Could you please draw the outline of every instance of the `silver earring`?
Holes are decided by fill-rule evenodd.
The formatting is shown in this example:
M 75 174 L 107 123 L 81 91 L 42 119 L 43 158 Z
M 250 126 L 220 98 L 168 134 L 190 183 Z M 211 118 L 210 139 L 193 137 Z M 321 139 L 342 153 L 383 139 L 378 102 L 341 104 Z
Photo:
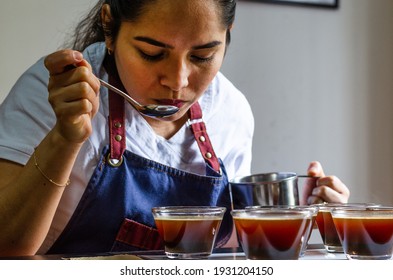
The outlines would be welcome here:
M 108 55 L 112 55 L 113 53 L 113 51 L 112 50 L 108 48 L 107 51 Z

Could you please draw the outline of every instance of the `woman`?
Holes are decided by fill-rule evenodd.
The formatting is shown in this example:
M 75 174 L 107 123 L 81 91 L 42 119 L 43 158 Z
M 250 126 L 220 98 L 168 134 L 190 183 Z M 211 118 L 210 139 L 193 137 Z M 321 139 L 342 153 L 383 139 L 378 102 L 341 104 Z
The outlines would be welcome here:
M 228 178 L 251 173 L 251 146 L 254 122 L 250 107 L 243 95 L 219 72 L 230 38 L 230 34 L 235 14 L 236 0 L 158 0 L 154 1 L 100 0 L 77 29 L 73 50 L 68 49 L 56 52 L 37 62 L 20 78 L 0 108 L 0 128 L 0 206 L 1 212 L 0 255 L 25 255 L 48 253 L 79 253 L 162 248 L 150 211 L 152 206 L 167 205 L 221 205 L 229 208 Z M 97 77 L 106 80 L 127 92 L 141 104 L 159 104 L 176 106 L 180 110 L 174 115 L 166 118 L 156 119 L 141 115 L 120 97 L 101 88 Z M 309 201 L 346 201 L 349 194 L 347 188 L 336 177 L 325 177 L 319 163 L 313 162 L 308 173 L 322 177 L 310 195 Z M 233 228 L 228 210 L 217 239 L 217 246 L 223 246 L 229 239 Z

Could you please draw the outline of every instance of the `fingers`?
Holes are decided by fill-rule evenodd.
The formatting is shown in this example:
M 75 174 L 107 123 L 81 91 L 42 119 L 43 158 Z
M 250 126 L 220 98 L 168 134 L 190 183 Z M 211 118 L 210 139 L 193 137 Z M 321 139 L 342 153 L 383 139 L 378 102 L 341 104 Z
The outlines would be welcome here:
M 321 164 L 317 161 L 314 161 L 310 163 L 307 171 L 307 175 L 317 177 L 325 177 L 325 175 L 322 168 Z
M 62 50 L 49 55 L 45 59 L 44 63 L 49 72 L 50 76 L 48 87 L 49 91 L 53 88 L 60 87 L 64 87 L 77 82 L 85 81 L 89 83 L 93 89 L 93 91 L 98 92 L 100 84 L 97 78 L 93 75 L 91 65 L 87 61 L 83 59 L 83 55 L 79 52 L 71 50 Z
M 309 177 L 311 178 L 306 178 L 306 179 L 302 188 L 302 192 L 300 196 L 299 195 L 300 202 L 299 200 L 300 205 L 303 205 L 310 204 L 308 201 L 309 196 L 311 196 L 313 191 L 316 186 L 317 188 L 317 183 L 318 177 L 313 178 Z
M 318 179 L 317 184 L 318 187 L 324 187 L 322 186 L 328 187 L 335 191 L 339 193 L 343 193 L 346 191 L 346 187 L 345 186 L 338 177 L 334 176 L 326 176 Z
M 48 69 L 50 76 L 52 76 L 60 74 L 65 72 L 70 65 L 72 65 L 76 66 L 81 62 L 83 61 L 83 56 L 80 52 L 71 50 L 62 50 L 49 55 L 45 58 L 45 59 L 44 63 L 46 68 Z
M 57 120 L 55 131 L 59 133 L 63 138 L 73 142 L 80 142 L 85 140 L 91 132 L 91 120 L 98 110 L 99 104 L 98 94 L 100 86 L 99 81 L 92 71 L 91 65 L 85 60 L 80 52 L 69 50 L 62 50 L 47 56 L 45 60 L 45 66 L 48 70 L 50 75 L 48 86 L 49 95 L 48 99 L 55 113 Z
M 86 82 L 82 82 L 75 84 L 73 84 L 65 88 L 60 88 L 50 95 L 49 102 L 51 103 L 57 117 L 59 119 L 65 120 L 69 116 L 80 114 L 95 114 L 98 107 L 98 99 L 95 92 L 91 88 Z
M 98 80 L 95 76 L 87 66 L 78 66 L 78 67 L 68 70 L 61 75 L 51 76 L 49 80 L 48 89 L 55 96 L 57 96 L 56 93 L 59 89 L 67 89 L 67 87 L 78 84 L 81 89 L 86 90 L 88 86 L 92 93 L 98 94 L 100 86 L 100 84 Z M 79 96 L 77 91 L 70 91 L 68 95 L 64 97 L 67 99 L 64 101 L 71 101 L 75 99 L 82 98 L 84 96 Z M 85 91 L 80 91 L 81 94 L 85 93 Z
M 79 66 L 73 69 L 68 70 L 62 74 L 59 74 L 55 76 L 51 76 L 49 81 L 48 88 L 50 93 L 48 99 L 59 119 L 65 113 L 70 115 L 75 109 L 82 108 L 82 109 L 75 113 L 83 114 L 88 113 L 94 115 L 98 109 L 98 100 L 97 96 L 100 87 L 97 78 L 92 73 L 90 69 L 86 66 Z M 78 105 L 82 100 L 82 104 L 89 102 L 91 106 L 82 106 Z M 72 104 L 75 106 L 73 110 L 69 110 Z M 90 109 L 89 113 L 84 109 Z
M 316 161 L 310 163 L 307 173 L 311 176 L 319 177 L 316 183 L 313 187 L 308 186 L 306 195 L 308 204 L 315 204 L 325 202 L 329 202 L 344 203 L 348 201 L 350 193 L 348 188 L 346 186 L 338 177 L 334 176 L 326 176 L 320 163 Z
M 324 203 L 324 200 L 321 198 L 317 196 L 309 196 L 307 200 L 307 204 L 311 205 L 314 204 L 319 204 Z
M 345 203 L 348 201 L 350 193 L 349 190 L 341 180 L 335 176 L 324 177 L 319 179 L 317 183 L 317 187 L 312 190 L 312 196 L 318 197 L 324 201 L 329 202 Z
M 326 176 L 328 177 L 323 177 L 317 180 L 316 188 L 315 186 L 307 200 L 308 204 L 318 203 L 325 202 L 346 203 L 348 201 L 350 193 L 348 188 L 335 176 Z
M 317 187 L 318 178 L 324 177 L 325 175 L 322 168 L 321 164 L 317 161 L 314 161 L 309 164 L 309 166 L 307 170 L 307 175 L 308 175 L 316 178 L 307 178 L 303 187 L 302 194 L 300 197 L 300 203 L 301 205 L 308 204 L 316 204 L 322 198 L 317 197 L 313 197 L 312 194 L 313 190 Z
M 307 200 L 308 204 L 316 204 L 325 202 L 342 203 L 346 203 L 347 201 L 347 197 L 340 193 L 335 191 L 331 188 L 327 186 L 322 186 L 314 189 L 311 196 L 309 196 Z

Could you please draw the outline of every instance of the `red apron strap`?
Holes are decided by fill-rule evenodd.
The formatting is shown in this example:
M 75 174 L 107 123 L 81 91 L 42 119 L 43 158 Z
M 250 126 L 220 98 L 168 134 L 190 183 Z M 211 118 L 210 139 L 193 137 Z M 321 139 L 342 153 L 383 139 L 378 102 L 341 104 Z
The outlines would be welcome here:
M 191 128 L 200 150 L 202 155 L 207 163 L 217 172 L 219 173 L 221 172 L 220 168 L 220 164 L 214 150 L 207 133 L 205 124 L 202 118 L 202 111 L 200 106 L 198 102 L 197 102 L 190 108 L 189 113 L 190 118 L 189 121 L 189 125 Z
M 117 235 L 116 240 L 118 242 L 124 243 L 124 244 L 142 249 L 149 250 L 161 250 L 165 247 L 162 240 L 157 229 L 156 229 L 126 218 L 123 222 L 119 231 Z
M 108 118 L 109 122 L 110 142 L 110 160 L 115 160 L 121 163 L 123 154 L 125 150 L 126 146 L 125 128 L 124 121 L 124 99 L 116 93 L 109 92 L 109 116 Z M 109 78 L 109 83 L 115 85 L 116 83 L 113 79 Z
M 126 141 L 124 125 L 124 101 L 122 97 L 110 92 L 109 95 L 109 108 L 110 112 L 109 116 L 110 134 L 110 156 L 109 160 L 116 160 L 121 162 L 123 153 L 124 153 L 126 146 Z M 202 118 L 202 111 L 198 101 L 189 109 L 189 124 L 196 140 L 202 155 L 207 163 L 217 172 L 220 173 L 220 165 L 207 133 L 205 124 Z M 117 80 L 110 77 L 109 78 L 109 82 L 115 86 L 120 88 L 123 86 L 118 84 Z M 111 164 L 116 166 L 116 162 Z

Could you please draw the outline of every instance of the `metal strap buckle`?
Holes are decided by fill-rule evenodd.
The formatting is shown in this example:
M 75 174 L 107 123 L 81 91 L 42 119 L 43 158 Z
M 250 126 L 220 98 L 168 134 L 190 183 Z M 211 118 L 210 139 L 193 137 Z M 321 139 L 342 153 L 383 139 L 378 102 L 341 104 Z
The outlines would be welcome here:
M 188 127 L 192 126 L 192 124 L 204 122 L 203 118 L 198 118 L 200 119 L 196 119 L 192 120 L 188 119 L 186 123 Z
M 118 167 L 122 165 L 123 161 L 123 154 L 119 160 L 117 159 L 111 158 L 111 154 L 109 152 L 107 156 L 107 161 L 110 166 L 114 167 Z

